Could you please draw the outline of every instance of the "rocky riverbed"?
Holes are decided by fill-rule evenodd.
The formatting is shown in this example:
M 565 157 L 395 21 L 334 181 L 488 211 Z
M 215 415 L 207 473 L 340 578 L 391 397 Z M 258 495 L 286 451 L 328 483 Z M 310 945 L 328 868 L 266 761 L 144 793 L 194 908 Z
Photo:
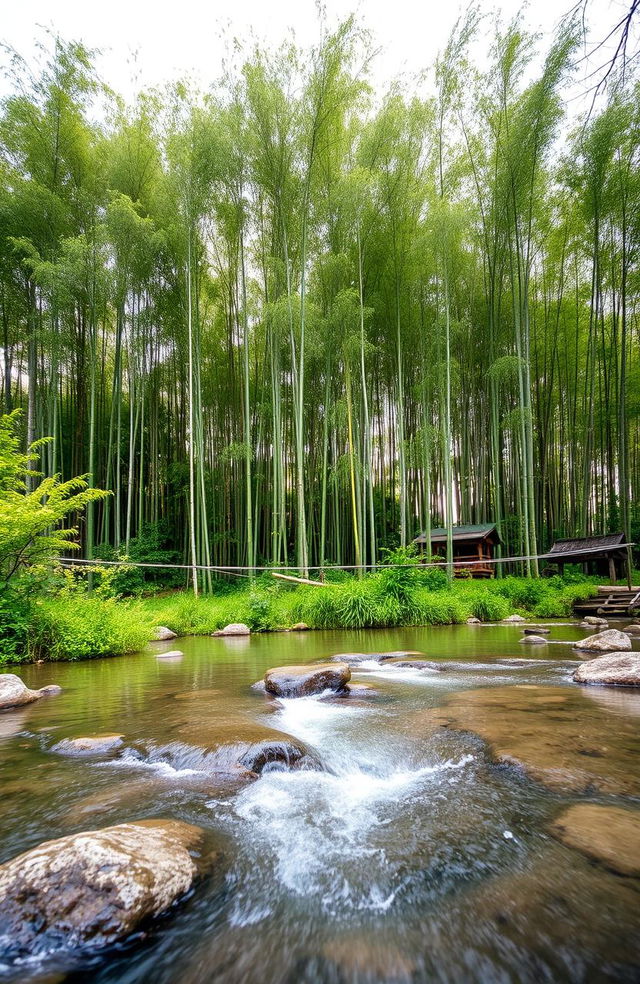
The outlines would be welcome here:
M 93 980 L 100 984 L 143 982 L 266 982 L 526 981 L 576 979 L 635 980 L 640 972 L 640 843 L 640 690 L 628 685 L 640 657 L 639 639 L 628 632 L 629 647 L 610 653 L 574 645 L 606 626 L 536 625 L 543 643 L 522 648 L 523 625 L 513 624 L 352 633 L 297 633 L 266 637 L 237 635 L 179 640 L 180 658 L 157 659 L 177 647 L 174 639 L 161 640 L 133 659 L 22 668 L 20 681 L 0 674 L 0 689 L 11 701 L 0 714 L 0 823 L 0 981 Z

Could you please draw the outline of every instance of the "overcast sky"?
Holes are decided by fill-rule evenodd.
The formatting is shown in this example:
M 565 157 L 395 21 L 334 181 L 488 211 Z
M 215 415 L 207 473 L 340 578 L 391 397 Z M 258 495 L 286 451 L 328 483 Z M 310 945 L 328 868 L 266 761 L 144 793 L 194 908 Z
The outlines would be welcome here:
M 51 28 L 67 40 L 82 40 L 90 47 L 103 50 L 97 65 L 102 79 L 130 100 L 138 89 L 161 85 L 169 80 L 190 75 L 205 89 L 220 73 L 221 62 L 230 39 L 236 37 L 250 47 L 252 37 L 274 47 L 293 32 L 299 44 L 310 45 L 318 39 L 318 19 L 315 0 L 178 0 L 40 0 L 0 0 L 3 9 L 0 38 L 31 61 L 37 40 L 46 40 L 41 26 Z M 461 7 L 453 0 L 338 0 L 324 0 L 329 26 L 354 11 L 371 31 L 380 50 L 372 67 L 373 82 L 381 89 L 400 74 L 412 75 L 428 68 L 444 45 Z M 525 21 L 531 28 L 542 33 L 542 49 L 546 47 L 560 19 L 576 0 L 534 0 L 524 8 Z M 601 40 L 627 9 L 624 0 L 589 0 L 589 18 L 593 40 Z M 506 21 L 523 8 L 522 0 L 504 0 L 496 4 L 485 1 L 482 8 L 489 12 L 499 7 Z M 481 44 L 480 56 L 490 43 L 490 32 Z M 2 95 L 7 92 L 7 82 L 0 82 Z

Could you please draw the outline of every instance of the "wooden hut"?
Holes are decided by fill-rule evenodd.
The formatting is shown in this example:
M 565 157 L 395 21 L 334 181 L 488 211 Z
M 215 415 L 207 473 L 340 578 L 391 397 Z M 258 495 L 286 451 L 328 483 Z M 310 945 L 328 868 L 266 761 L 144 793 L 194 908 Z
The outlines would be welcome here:
M 494 577 L 494 565 L 482 562 L 493 560 L 495 547 L 502 542 L 495 524 L 478 524 L 453 526 L 453 559 L 455 576 L 470 576 L 476 578 Z M 435 559 L 446 560 L 447 542 L 447 528 L 431 528 L 431 551 L 426 550 L 427 542 L 425 533 L 420 534 L 414 541 L 420 552 Z
M 629 552 L 627 541 L 624 533 L 611 534 L 556 540 L 547 554 L 542 555 L 540 559 L 557 565 L 561 575 L 566 564 L 580 564 L 586 572 L 609 577 L 611 583 L 615 583 L 618 573 L 630 579 Z

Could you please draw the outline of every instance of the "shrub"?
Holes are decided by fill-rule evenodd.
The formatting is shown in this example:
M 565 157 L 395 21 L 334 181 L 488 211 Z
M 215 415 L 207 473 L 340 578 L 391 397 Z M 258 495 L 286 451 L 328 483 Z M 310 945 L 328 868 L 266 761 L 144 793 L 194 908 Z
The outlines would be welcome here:
M 476 592 L 469 591 L 465 600 L 469 603 L 470 615 L 483 621 L 498 621 L 507 617 L 511 611 L 511 607 L 507 599 L 498 593 L 488 590 L 480 590 Z
M 450 585 L 450 581 L 445 569 L 436 567 L 427 567 L 420 573 L 419 584 L 425 587 L 432 591 L 437 591 L 446 590 Z
M 385 565 L 398 565 L 383 568 L 378 575 L 380 587 L 383 594 L 396 599 L 401 605 L 409 602 L 418 584 L 418 573 L 419 561 L 414 547 L 383 551 L 386 555 L 384 561 Z
M 31 621 L 31 605 L 24 594 L 6 589 L 0 595 L 0 664 L 22 662 L 28 658 L 27 647 L 28 634 Z
M 495 582 L 495 590 L 509 600 L 514 607 L 531 610 L 542 601 L 548 590 L 544 579 L 518 578 L 510 576 Z
M 29 635 L 29 657 L 56 660 L 74 660 L 129 653 L 141 649 L 150 637 L 150 627 L 142 609 L 137 605 L 89 596 L 77 595 L 49 600 L 40 600 L 33 605 L 31 625 Z
M 405 621 L 405 624 L 453 624 L 465 621 L 467 614 L 463 599 L 453 591 L 434 592 L 427 590 L 421 590 L 416 596 L 411 613 L 411 621 Z

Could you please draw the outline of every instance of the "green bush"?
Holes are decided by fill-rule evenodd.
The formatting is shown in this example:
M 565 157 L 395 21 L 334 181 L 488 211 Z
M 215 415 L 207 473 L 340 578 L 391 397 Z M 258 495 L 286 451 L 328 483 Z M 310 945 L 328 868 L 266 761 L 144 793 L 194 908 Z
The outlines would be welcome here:
M 28 659 L 28 635 L 32 616 L 30 603 L 24 594 L 6 589 L 0 593 L 0 664 L 23 662 Z
M 454 590 L 437 592 L 423 589 L 417 593 L 411 613 L 410 621 L 405 621 L 405 624 L 454 624 L 464 622 L 468 616 L 466 607 L 463 600 Z
M 419 561 L 414 547 L 385 550 L 384 565 L 398 565 L 385 567 L 378 574 L 380 589 L 383 595 L 395 598 L 401 605 L 409 603 L 417 587 L 419 574 L 418 573 Z
M 28 647 L 29 657 L 53 660 L 75 660 L 135 652 L 143 647 L 150 637 L 150 626 L 140 606 L 111 599 L 102 599 L 91 596 L 61 596 L 55 599 L 40 600 L 33 605 Z
M 484 622 L 498 621 L 505 618 L 511 613 L 512 609 L 507 599 L 494 591 L 483 589 L 485 590 L 469 591 L 465 599 L 469 606 L 470 615 Z
M 420 585 L 426 587 L 432 591 L 441 591 L 450 588 L 450 581 L 445 569 L 440 567 L 426 567 L 420 573 Z
M 520 578 L 510 576 L 494 582 L 496 592 L 509 600 L 514 607 L 531 610 L 544 599 L 548 592 L 547 583 L 544 579 Z

